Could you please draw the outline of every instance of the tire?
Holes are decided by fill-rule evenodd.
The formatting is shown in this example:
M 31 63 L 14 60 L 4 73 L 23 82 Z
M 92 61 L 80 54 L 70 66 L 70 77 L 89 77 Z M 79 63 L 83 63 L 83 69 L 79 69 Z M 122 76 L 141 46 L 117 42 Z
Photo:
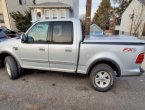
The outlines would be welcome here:
M 101 92 L 105 92 L 109 90 L 113 87 L 115 80 L 115 73 L 111 67 L 109 65 L 105 64 L 99 64 L 95 66 L 92 70 L 90 76 L 90 80 L 93 86 L 97 91 Z
M 5 58 L 5 67 L 8 74 L 10 78 L 10 79 L 14 80 L 18 78 L 19 76 L 19 68 L 16 62 L 13 58 L 14 57 L 8 56 Z

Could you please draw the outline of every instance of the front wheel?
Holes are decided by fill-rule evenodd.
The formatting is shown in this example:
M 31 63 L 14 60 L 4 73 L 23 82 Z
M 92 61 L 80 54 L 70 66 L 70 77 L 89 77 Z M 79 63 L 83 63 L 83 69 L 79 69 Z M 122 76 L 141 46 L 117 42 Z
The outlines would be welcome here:
M 19 76 L 19 70 L 18 66 L 16 62 L 11 56 L 7 56 L 5 59 L 5 67 L 7 72 L 9 76 L 12 80 L 17 79 Z
M 91 72 L 90 77 L 91 82 L 93 86 L 97 91 L 104 92 L 109 90 L 113 87 L 115 78 L 115 73 L 111 67 L 109 65 L 105 64 L 98 64 L 100 65 L 96 65 Z

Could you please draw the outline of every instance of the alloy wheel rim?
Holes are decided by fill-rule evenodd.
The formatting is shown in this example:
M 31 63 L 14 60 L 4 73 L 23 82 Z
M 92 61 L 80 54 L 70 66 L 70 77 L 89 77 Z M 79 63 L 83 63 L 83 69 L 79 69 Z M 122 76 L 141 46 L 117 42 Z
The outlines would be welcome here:
M 9 76 L 11 76 L 11 71 L 10 66 L 7 62 L 6 65 L 6 69 Z
M 95 77 L 95 82 L 98 87 L 103 88 L 107 87 L 110 83 L 111 79 L 111 78 L 108 72 L 102 71 L 101 71 L 97 73 Z

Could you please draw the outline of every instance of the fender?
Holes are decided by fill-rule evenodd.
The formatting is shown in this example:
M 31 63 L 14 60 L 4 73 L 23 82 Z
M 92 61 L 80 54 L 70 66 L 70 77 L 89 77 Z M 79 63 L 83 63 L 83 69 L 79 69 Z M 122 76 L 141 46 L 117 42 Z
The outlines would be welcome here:
M 21 67 L 20 61 L 16 58 L 18 57 L 14 57 L 16 56 L 11 53 L 7 51 L 2 51 L 1 53 L 0 51 L 0 56 L 3 54 L 7 54 L 11 56 L 16 60 L 17 64 Z M 2 60 L 4 60 L 3 58 Z
M 89 66 L 87 70 L 87 73 L 89 73 L 92 68 L 93 66 L 94 68 L 94 65 L 100 62 L 100 63 L 103 62 L 107 62 L 112 63 L 115 67 L 116 65 L 115 69 L 116 67 L 118 71 L 117 72 L 117 76 L 119 76 L 120 78 L 121 74 L 121 70 L 119 65 L 118 64 L 118 63 L 111 59 L 107 58 L 100 58 L 102 59 L 98 59 L 92 62 Z

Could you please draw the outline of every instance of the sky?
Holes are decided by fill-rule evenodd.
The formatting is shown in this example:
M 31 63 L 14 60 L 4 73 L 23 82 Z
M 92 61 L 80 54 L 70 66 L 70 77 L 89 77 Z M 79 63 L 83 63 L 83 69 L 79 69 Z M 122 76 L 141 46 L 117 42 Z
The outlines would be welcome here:
M 86 1 L 88 0 L 79 0 L 79 16 L 83 15 L 84 13 L 85 15 L 86 9 Z M 92 14 L 91 17 L 95 16 L 94 15 L 94 14 L 98 8 L 102 0 L 92 0 L 92 11 L 91 9 Z M 113 2 L 112 5 L 114 5 Z
M 81 15 L 85 14 L 86 10 L 86 1 L 88 0 L 80 0 L 79 5 L 79 13 L 80 17 Z M 94 14 L 98 8 L 102 0 L 92 0 L 92 12 L 91 10 L 92 14 L 92 18 Z

